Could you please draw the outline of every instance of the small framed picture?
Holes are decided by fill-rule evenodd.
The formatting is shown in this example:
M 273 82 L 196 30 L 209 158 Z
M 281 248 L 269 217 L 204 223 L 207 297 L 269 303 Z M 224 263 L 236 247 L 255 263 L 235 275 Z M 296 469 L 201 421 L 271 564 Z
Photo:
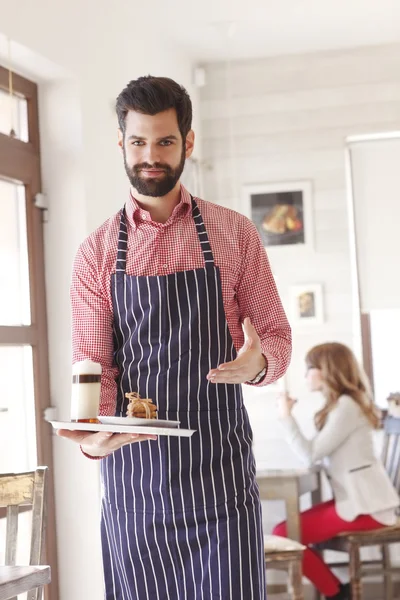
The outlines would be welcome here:
M 255 224 L 265 247 L 295 247 L 304 246 L 313 247 L 312 188 L 311 181 L 300 181 L 298 182 L 291 182 L 256 184 L 247 185 L 243 186 L 243 204 L 245 213 Z
M 290 309 L 293 325 L 309 325 L 320 324 L 324 322 L 323 305 L 323 292 L 321 284 L 302 284 L 300 285 L 291 286 L 290 291 L 290 300 L 291 304 Z

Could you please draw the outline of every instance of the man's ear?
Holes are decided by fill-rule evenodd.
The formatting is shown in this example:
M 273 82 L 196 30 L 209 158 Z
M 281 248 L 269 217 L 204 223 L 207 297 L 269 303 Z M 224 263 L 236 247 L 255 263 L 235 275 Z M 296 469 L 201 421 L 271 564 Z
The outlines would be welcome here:
M 122 129 L 118 129 L 118 144 L 121 149 L 123 149 L 124 140 L 124 136 L 122 131 L 120 130 Z
M 185 143 L 186 152 L 185 154 L 186 158 L 189 158 L 192 154 L 194 149 L 195 135 L 194 131 L 190 130 L 187 135 Z

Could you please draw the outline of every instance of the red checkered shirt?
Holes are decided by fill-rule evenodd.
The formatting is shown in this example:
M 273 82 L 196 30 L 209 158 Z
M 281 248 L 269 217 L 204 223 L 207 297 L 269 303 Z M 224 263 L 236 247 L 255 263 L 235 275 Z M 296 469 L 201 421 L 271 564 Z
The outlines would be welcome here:
M 261 340 L 262 351 L 268 362 L 267 375 L 259 385 L 265 385 L 274 381 L 285 373 L 291 357 L 291 331 L 278 294 L 267 256 L 255 227 L 249 219 L 233 210 L 196 198 L 206 228 L 216 264 L 220 269 L 223 300 L 228 325 L 236 350 L 240 349 L 245 342 L 241 322 L 249 316 Z M 74 264 L 71 289 L 73 362 L 89 359 L 102 364 L 102 378 L 100 414 L 113 415 L 115 411 L 117 391 L 116 378 L 118 370 L 113 362 L 113 310 L 110 279 L 115 270 L 120 216 L 120 211 L 110 218 L 84 241 L 78 250 Z M 127 275 L 144 276 L 165 275 L 179 271 L 204 268 L 204 260 L 191 212 L 191 196 L 182 185 L 180 201 L 166 223 L 153 222 L 149 213 L 141 208 L 131 194 L 125 206 L 128 232 L 128 245 L 126 271 Z

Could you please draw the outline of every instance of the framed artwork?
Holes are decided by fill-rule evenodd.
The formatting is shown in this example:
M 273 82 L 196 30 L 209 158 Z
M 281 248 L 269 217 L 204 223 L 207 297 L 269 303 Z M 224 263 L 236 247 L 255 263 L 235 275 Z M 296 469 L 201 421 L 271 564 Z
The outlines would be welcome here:
M 321 284 L 302 284 L 300 285 L 291 286 L 290 291 L 290 310 L 292 319 L 291 320 L 293 325 L 307 325 L 320 324 L 324 322 L 323 305 L 323 292 Z
M 262 240 L 264 247 L 279 247 L 286 246 L 290 247 L 313 246 L 312 184 L 307 181 L 293 182 L 269 183 L 243 186 L 243 196 L 244 212 L 255 224 Z

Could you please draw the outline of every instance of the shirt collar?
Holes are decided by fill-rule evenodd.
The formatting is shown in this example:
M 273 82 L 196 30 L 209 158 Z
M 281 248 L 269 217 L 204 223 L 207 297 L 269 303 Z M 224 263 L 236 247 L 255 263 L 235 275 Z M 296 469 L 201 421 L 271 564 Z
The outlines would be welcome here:
M 130 189 L 129 197 L 125 205 L 125 209 L 128 221 L 135 230 L 141 223 L 148 222 L 153 223 L 151 220 L 150 213 L 140 207 L 137 201 L 134 197 Z M 191 195 L 181 183 L 180 193 L 181 191 L 180 201 L 175 207 L 171 216 L 165 224 L 156 224 L 159 225 L 167 225 L 179 219 L 185 218 L 191 210 Z

